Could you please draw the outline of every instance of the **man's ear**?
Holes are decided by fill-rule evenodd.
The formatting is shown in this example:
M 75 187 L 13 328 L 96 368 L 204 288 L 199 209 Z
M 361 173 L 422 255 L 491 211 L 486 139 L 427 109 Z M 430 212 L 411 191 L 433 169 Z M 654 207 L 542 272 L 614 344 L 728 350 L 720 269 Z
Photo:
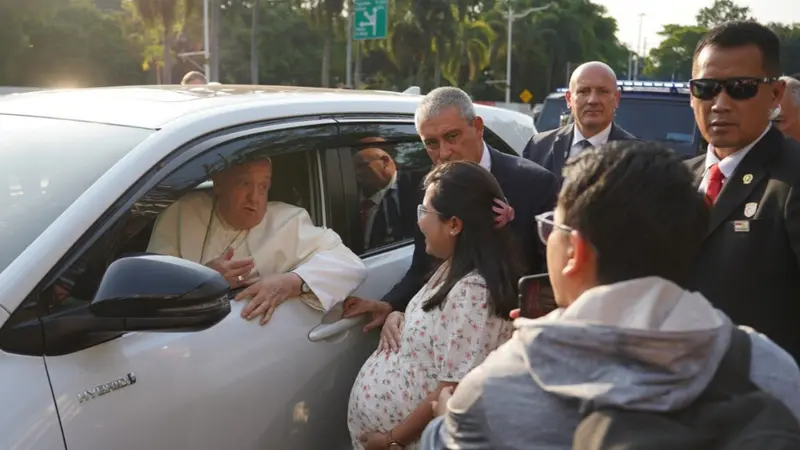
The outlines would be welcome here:
M 567 261 L 563 270 L 564 274 L 576 274 L 580 272 L 585 271 L 589 263 L 593 257 L 593 249 L 585 238 L 577 231 L 572 231 L 569 236 L 569 246 L 567 249 Z
M 570 90 L 567 90 L 565 94 L 565 101 L 568 108 L 571 109 L 572 107 L 572 94 Z

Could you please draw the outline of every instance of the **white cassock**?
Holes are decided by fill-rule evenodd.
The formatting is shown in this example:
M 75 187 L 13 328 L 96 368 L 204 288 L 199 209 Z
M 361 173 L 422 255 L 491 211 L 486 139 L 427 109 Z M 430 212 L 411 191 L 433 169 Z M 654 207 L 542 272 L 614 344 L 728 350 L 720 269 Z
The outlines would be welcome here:
M 255 265 L 254 271 L 245 278 L 293 272 L 302 278 L 310 288 L 311 293 L 301 295 L 302 300 L 315 309 L 327 311 L 343 300 L 363 282 L 367 274 L 364 264 L 356 255 L 343 244 L 337 233 L 329 229 L 315 226 L 305 209 L 280 202 L 269 202 L 265 216 L 260 223 L 248 231 L 232 229 L 214 210 L 214 199 L 208 192 L 194 192 L 183 197 L 160 214 L 156 220 L 147 251 L 160 254 L 169 255 L 204 264 L 223 255 L 228 247 L 235 249 L 233 259 L 253 257 Z

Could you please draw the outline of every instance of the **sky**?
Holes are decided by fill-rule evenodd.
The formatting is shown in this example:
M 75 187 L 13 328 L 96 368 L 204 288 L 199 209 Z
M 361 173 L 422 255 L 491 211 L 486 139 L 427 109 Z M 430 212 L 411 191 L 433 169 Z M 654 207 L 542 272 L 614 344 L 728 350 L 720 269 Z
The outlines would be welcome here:
M 645 14 L 641 21 L 642 27 L 642 45 L 646 45 L 647 50 L 657 46 L 661 39 L 657 34 L 664 24 L 674 23 L 688 25 L 695 23 L 695 16 L 698 10 L 713 4 L 713 0 L 594 0 L 592 1 L 606 7 L 610 16 L 616 18 L 619 30 L 617 36 L 621 43 L 626 44 L 635 49 L 639 30 L 640 19 L 639 14 Z M 800 22 L 800 0 L 735 0 L 739 6 L 749 6 L 752 16 L 762 23 L 773 22 L 781 22 L 785 23 Z

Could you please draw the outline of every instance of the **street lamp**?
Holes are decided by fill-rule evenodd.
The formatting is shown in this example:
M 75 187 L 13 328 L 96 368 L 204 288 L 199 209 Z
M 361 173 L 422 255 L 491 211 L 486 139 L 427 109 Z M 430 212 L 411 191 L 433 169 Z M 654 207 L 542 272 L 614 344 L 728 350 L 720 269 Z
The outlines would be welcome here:
M 511 70 L 512 48 L 512 29 L 514 20 L 526 17 L 528 15 L 534 12 L 542 11 L 548 9 L 552 4 L 541 7 L 530 8 L 520 13 L 514 13 L 510 1 L 509 2 L 507 16 L 508 23 L 507 28 L 508 33 L 507 40 L 507 60 L 506 77 L 505 100 L 506 104 L 510 104 L 511 82 Z

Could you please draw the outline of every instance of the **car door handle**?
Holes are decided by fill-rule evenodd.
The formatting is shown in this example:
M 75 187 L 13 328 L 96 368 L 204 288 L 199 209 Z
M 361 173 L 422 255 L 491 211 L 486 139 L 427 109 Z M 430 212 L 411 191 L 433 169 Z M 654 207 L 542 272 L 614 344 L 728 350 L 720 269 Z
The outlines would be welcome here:
M 335 322 L 326 324 L 325 323 L 318 325 L 311 330 L 308 335 L 308 339 L 313 342 L 323 341 L 345 332 L 352 328 L 356 327 L 363 320 L 364 316 L 349 318 L 343 318 Z

